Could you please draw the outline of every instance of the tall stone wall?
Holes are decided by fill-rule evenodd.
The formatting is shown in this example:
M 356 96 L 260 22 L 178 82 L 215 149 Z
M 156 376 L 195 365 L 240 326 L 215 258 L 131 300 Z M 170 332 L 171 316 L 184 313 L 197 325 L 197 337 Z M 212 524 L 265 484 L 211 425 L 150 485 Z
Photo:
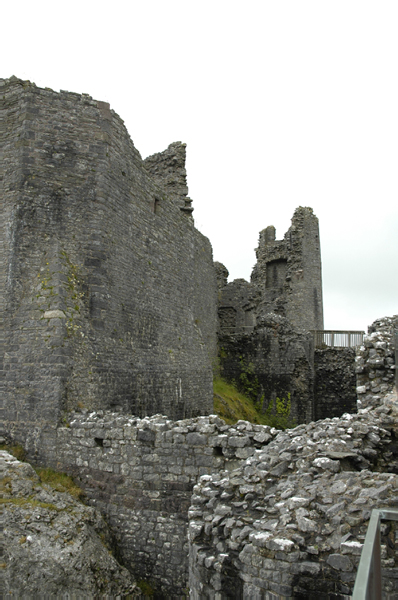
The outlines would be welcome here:
M 152 178 L 130 138 L 121 119 L 103 102 L 95 101 L 89 96 L 38 88 L 31 83 L 12 78 L 2 82 L 2 95 L 5 103 L 4 184 L 6 219 L 5 255 L 7 267 L 5 329 L 7 333 L 5 350 L 6 420 L 16 439 L 24 440 L 27 426 L 54 427 L 62 420 L 64 412 L 79 407 L 119 410 L 143 416 L 160 412 L 179 418 L 210 413 L 212 408 L 212 365 L 216 352 L 216 285 L 210 242 L 195 229 L 190 211 L 183 210 L 165 184 Z M 184 175 L 182 165 L 177 164 L 177 181 Z M 179 153 L 183 145 L 176 143 L 173 152 Z
M 228 283 L 228 270 L 220 263 L 215 264 L 217 279 L 219 303 L 218 307 L 219 325 L 220 367 L 222 376 L 244 388 L 241 384 L 250 379 L 250 395 L 266 409 L 277 398 L 291 400 L 291 415 L 299 422 L 309 422 L 315 417 L 314 374 L 314 350 L 310 330 L 323 329 L 322 278 L 318 219 L 309 207 L 298 207 L 294 213 L 291 226 L 282 240 L 276 240 L 274 227 L 270 226 L 260 232 L 259 245 L 256 251 L 257 262 L 253 270 L 250 283 L 241 278 Z

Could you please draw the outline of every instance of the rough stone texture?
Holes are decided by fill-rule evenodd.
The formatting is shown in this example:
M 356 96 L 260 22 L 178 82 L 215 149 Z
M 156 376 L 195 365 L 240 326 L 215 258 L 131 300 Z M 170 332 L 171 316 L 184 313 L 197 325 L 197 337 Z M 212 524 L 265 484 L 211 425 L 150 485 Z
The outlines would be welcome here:
M 230 381 L 234 381 L 247 392 L 248 389 L 252 390 L 251 395 L 257 401 L 261 402 L 264 410 L 277 398 L 291 400 L 291 416 L 299 422 L 308 422 L 314 419 L 313 393 L 314 379 L 313 350 L 312 334 L 295 331 L 285 317 L 272 313 L 259 319 L 253 332 L 229 335 L 223 334 L 222 328 L 219 338 L 221 375 Z
M 42 437 L 31 435 L 26 442 L 29 456 L 39 458 L 41 462 L 74 475 L 84 490 L 91 505 L 99 509 L 109 524 L 116 542 L 121 561 L 138 580 L 143 579 L 150 582 L 153 588 L 162 593 L 176 596 L 184 594 L 188 579 L 188 555 L 187 522 L 193 487 L 201 475 L 233 468 L 278 434 L 278 430 L 239 421 L 235 426 L 227 426 L 218 416 L 202 417 L 174 422 L 164 416 L 158 415 L 141 419 L 108 411 L 90 412 L 73 413 L 64 427 L 58 427 L 56 439 L 48 439 L 46 445 L 42 447 Z
M 390 393 L 375 410 L 362 410 L 356 415 L 345 414 L 340 418 L 327 419 L 281 432 L 262 449 L 258 449 L 236 469 L 203 476 L 194 488 L 190 510 L 190 595 L 191 599 L 262 598 L 285 598 L 334 600 L 347 598 L 351 595 L 371 508 L 398 507 L 398 459 L 396 441 L 397 435 L 398 401 L 395 393 Z M 382 556 L 384 597 L 392 600 L 398 596 L 398 535 L 396 522 L 385 522 L 382 527 Z
M 106 103 L 93 100 L 90 96 L 38 88 L 33 84 L 13 78 L 0 81 L 5 110 L 5 132 L 3 150 L 5 212 L 5 256 L 7 268 L 5 327 L 5 419 L 16 440 L 25 441 L 27 424 L 40 426 L 45 444 L 48 437 L 44 429 L 57 427 L 65 412 L 80 407 L 118 410 L 143 416 L 161 412 L 175 419 L 207 413 L 212 411 L 212 366 L 216 353 L 216 284 L 210 242 L 195 229 L 190 211 L 182 211 L 176 198 L 186 195 L 184 156 L 186 151 L 182 144 L 172 144 L 166 152 L 167 176 L 153 157 L 144 165 L 121 120 Z
M 396 344 L 398 324 L 398 314 L 391 317 L 386 317 L 376 320 L 368 329 L 368 335 L 364 337 L 363 344 L 359 349 L 357 354 L 356 361 L 358 408 L 374 407 L 379 405 L 381 397 L 394 388 L 396 377 Z
M 221 589 L 225 597 L 261 597 L 261 593 L 288 596 L 294 587 L 297 598 L 325 597 L 335 600 L 351 587 L 367 522 L 372 506 L 398 506 L 397 400 L 391 395 L 379 400 L 377 408 L 361 410 L 356 414 L 311 423 L 286 432 L 241 421 L 230 427 L 215 415 L 175 421 L 159 415 L 142 418 L 105 411 L 91 412 L 83 409 L 65 417 L 64 426 L 44 431 L 32 425 L 27 433 L 25 448 L 36 460 L 73 474 L 80 482 L 91 505 L 101 510 L 111 528 L 121 561 L 137 579 L 146 579 L 161 594 L 176 596 L 183 594 L 188 582 L 188 516 L 191 541 L 191 597 L 210 597 Z M 396 590 L 393 557 L 395 524 L 384 529 L 384 558 L 392 588 Z
M 356 352 L 355 348 L 328 348 L 324 349 L 315 349 L 314 358 L 314 370 L 315 374 L 314 389 L 314 420 L 322 419 L 328 417 L 340 416 L 345 413 L 355 413 L 357 409 L 356 376 L 355 369 L 355 360 Z
M 256 286 L 260 301 L 258 309 L 258 314 L 266 314 L 270 312 L 276 312 L 286 316 L 294 328 L 303 330 L 323 329 L 323 308 L 320 245 L 318 220 L 310 207 L 298 207 L 295 212 L 292 219 L 292 225 L 286 233 L 283 240 L 275 240 L 275 229 L 272 225 L 260 232 L 259 245 L 256 251 L 257 262 L 253 270 L 251 281 Z
M 149 579 L 162 594 L 183 595 L 188 577 L 187 513 L 190 502 L 191 570 L 192 594 L 279 598 L 295 591 L 297 599 L 349 593 L 369 508 L 381 500 L 390 506 L 397 502 L 396 406 L 392 397 L 383 399 L 395 381 L 393 330 L 398 318 L 378 320 L 370 329 L 357 362 L 360 414 L 312 423 L 286 433 L 241 422 L 231 428 L 215 417 L 196 417 L 212 411 L 212 366 L 216 352 L 216 287 L 220 301 L 221 365 L 226 376 L 239 380 L 243 372 L 266 406 L 273 398 L 291 395 L 293 415 L 301 422 L 314 419 L 314 381 L 322 411 L 328 411 L 338 393 L 335 371 L 318 355 L 321 377 L 316 381 L 309 329 L 322 329 L 322 295 L 318 223 L 310 208 L 298 208 L 284 240 L 276 241 L 273 226 L 262 231 L 251 284 L 240 279 L 228 285 L 225 266 L 212 264 L 210 242 L 195 230 L 186 185 L 185 146 L 178 142 L 143 162 L 119 117 L 107 105 L 88 96 L 37 88 L 32 84 L 13 78 L 0 81 L 5 131 L 2 158 L 5 205 L 4 268 L 0 273 L 5 287 L 5 427 L 8 438 L 22 442 L 32 460 L 72 472 L 81 482 L 92 505 L 100 508 L 111 525 L 123 562 L 140 578 Z M 394 529 L 387 531 L 385 564 L 393 581 L 392 549 Z M 332 364 L 348 377 L 340 389 L 349 389 L 352 375 L 333 354 Z
M 146 158 L 143 163 L 153 180 L 159 187 L 163 189 L 168 196 L 174 199 L 178 207 L 184 209 L 190 200 L 187 196 L 188 192 L 186 171 L 185 167 L 186 157 L 186 145 L 179 142 L 171 143 L 164 152 L 155 154 Z
M 294 329 L 308 331 L 323 328 L 323 309 L 321 263 L 318 220 L 310 207 L 298 207 L 293 215 L 292 223 L 283 240 L 275 240 L 275 228 L 270 226 L 260 232 L 259 245 L 256 251 L 257 262 L 253 270 L 250 283 L 240 279 L 227 284 L 228 270 L 218 262 L 216 267 L 220 292 L 219 309 L 222 330 L 232 334 L 234 327 L 238 332 L 243 327 L 254 326 L 259 317 L 273 313 L 286 317 Z
M 58 597 L 124 597 L 128 594 L 132 597 L 140 597 L 140 592 L 127 570 L 118 563 L 110 551 L 112 544 L 112 537 L 104 520 L 98 511 L 82 504 L 67 493 L 58 492 L 45 484 L 41 484 L 38 476 L 30 465 L 19 461 L 6 452 L 0 450 L 0 467 L 2 474 L 4 531 L 3 536 L 4 552 L 2 570 L 2 592 L 8 597 L 29 598 Z
M 312 336 L 308 332 L 315 329 L 323 329 L 322 279 L 318 221 L 311 208 L 298 207 L 294 213 L 291 226 L 282 241 L 275 240 L 275 229 L 272 225 L 260 232 L 259 245 L 256 251 L 257 261 L 252 273 L 251 284 L 241 278 L 227 284 L 228 270 L 220 263 L 215 263 L 219 301 L 218 311 L 220 327 L 219 338 L 221 372 L 224 377 L 240 385 L 248 376 L 253 381 L 251 396 L 265 408 L 277 398 L 291 398 L 292 416 L 300 422 L 309 422 L 315 417 L 314 376 L 314 360 Z

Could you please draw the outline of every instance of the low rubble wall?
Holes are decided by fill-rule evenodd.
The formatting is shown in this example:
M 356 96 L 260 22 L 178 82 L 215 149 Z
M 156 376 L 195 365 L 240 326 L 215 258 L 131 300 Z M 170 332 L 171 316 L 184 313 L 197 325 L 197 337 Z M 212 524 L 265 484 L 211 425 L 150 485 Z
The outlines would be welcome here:
M 85 491 L 89 504 L 99 509 L 110 526 L 121 563 L 138 579 L 147 581 L 158 594 L 175 597 L 187 593 L 188 577 L 191 598 L 295 598 L 337 600 L 350 595 L 371 508 L 398 506 L 398 410 L 396 397 L 391 391 L 394 380 L 393 320 L 385 319 L 375 323 L 385 331 L 371 331 L 360 351 L 357 367 L 365 389 L 362 395 L 370 405 L 354 414 L 320 420 L 285 431 L 241 421 L 231 427 L 215 415 L 174 421 L 160 415 L 142 418 L 105 411 L 90 412 L 85 409 L 65 417 L 64 426 L 44 429 L 31 427 L 26 433 L 25 447 L 31 460 L 73 474 Z M 384 598 L 393 598 L 398 593 L 397 524 L 387 524 L 383 528 L 383 567 L 388 570 Z M 379 391 L 375 389 L 373 373 L 381 380 Z
M 57 439 L 52 448 L 48 447 L 46 457 L 41 452 L 40 461 L 74 475 L 84 490 L 91 505 L 99 509 L 109 523 L 119 551 L 121 561 L 138 580 L 145 580 L 160 593 L 176 596 L 186 594 L 188 578 L 188 509 L 191 501 L 192 489 L 202 475 L 233 469 L 245 459 L 253 455 L 257 447 L 261 448 L 279 433 L 276 429 L 239 421 L 235 426 L 229 426 L 216 416 L 174 421 L 159 415 L 142 419 L 101 411 L 73 413 L 67 426 L 57 429 Z
M 380 399 L 387 393 L 393 389 L 396 384 L 396 355 L 397 349 L 395 340 L 397 336 L 396 332 L 398 328 L 398 314 L 391 317 L 386 317 L 376 320 L 368 329 L 368 335 L 364 336 L 363 345 L 358 349 L 356 361 L 358 408 L 364 408 L 375 407 L 380 404 Z
M 264 448 L 257 451 L 232 472 L 220 472 L 202 477 L 194 489 L 190 511 L 190 597 L 196 600 L 237 598 L 326 600 L 350 598 L 370 514 L 372 508 L 398 507 L 398 460 L 395 434 L 398 412 L 397 397 L 391 394 L 377 410 L 320 421 L 281 432 Z M 395 522 L 382 525 L 382 561 L 384 576 L 384 598 L 396 598 L 398 593 L 397 530 Z

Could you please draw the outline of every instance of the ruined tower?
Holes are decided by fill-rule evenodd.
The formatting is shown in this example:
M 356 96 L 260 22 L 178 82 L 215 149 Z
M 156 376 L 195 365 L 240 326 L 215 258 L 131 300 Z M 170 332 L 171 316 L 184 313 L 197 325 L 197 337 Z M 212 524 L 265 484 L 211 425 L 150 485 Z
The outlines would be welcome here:
M 256 285 L 259 302 L 257 309 L 258 316 L 273 312 L 284 315 L 295 329 L 306 330 L 323 329 L 323 314 L 321 260 L 318 219 L 314 214 L 312 209 L 307 207 L 298 207 L 295 212 L 292 219 L 292 224 L 282 240 L 275 240 L 275 228 L 270 226 L 260 232 L 259 245 L 256 251 L 257 263 L 253 271 L 251 281 Z
M 311 208 L 299 207 L 294 213 L 291 226 L 282 240 L 275 240 L 275 228 L 270 226 L 260 232 L 259 246 L 256 251 L 257 262 L 253 270 L 250 283 L 241 278 L 227 284 L 227 269 L 217 262 L 216 269 L 219 292 L 219 320 L 220 324 L 219 345 L 222 350 L 220 358 L 221 374 L 230 381 L 248 381 L 253 400 L 260 401 L 265 408 L 278 397 L 291 399 L 291 415 L 300 422 L 309 422 L 314 416 L 314 362 L 312 334 L 310 330 L 323 328 L 322 286 L 320 249 L 318 220 Z

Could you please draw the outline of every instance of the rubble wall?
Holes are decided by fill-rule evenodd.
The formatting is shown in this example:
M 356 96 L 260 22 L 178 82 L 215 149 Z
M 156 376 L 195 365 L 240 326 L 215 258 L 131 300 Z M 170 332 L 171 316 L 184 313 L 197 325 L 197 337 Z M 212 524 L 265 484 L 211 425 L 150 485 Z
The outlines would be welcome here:
M 295 331 L 286 319 L 278 315 L 268 315 L 259 320 L 253 332 L 245 334 L 223 335 L 222 331 L 219 337 L 220 357 L 220 370 L 222 377 L 233 382 L 256 402 L 261 404 L 263 411 L 278 398 L 291 401 L 291 417 L 299 423 L 312 421 L 314 417 L 313 395 L 314 391 L 314 375 L 312 335 Z
M 160 593 L 175 597 L 185 594 L 188 583 L 188 512 L 193 488 L 200 476 L 234 468 L 277 435 L 277 430 L 244 422 L 229 426 L 216 416 L 174 421 L 162 416 L 140 418 L 102 411 L 89 413 L 85 411 L 72 414 L 64 426 L 57 429 L 55 438 L 42 449 L 40 432 L 29 437 L 27 450 L 31 457 L 39 457 L 41 463 L 72 474 L 85 491 L 88 503 L 101 511 L 109 525 L 114 537 L 121 563 L 139 580 L 145 580 Z
M 153 181 L 121 120 L 106 103 L 94 100 L 89 96 L 38 88 L 33 84 L 13 78 L 1 82 L 5 107 L 5 143 L 3 148 L 7 282 L 5 289 L 5 419 L 16 440 L 23 441 L 32 424 L 53 428 L 62 421 L 65 412 L 78 408 L 111 409 L 142 416 L 162 412 L 175 419 L 210 413 L 212 409 L 212 368 L 216 353 L 216 283 L 210 242 L 195 229 L 191 213 L 183 210 L 176 198 L 182 198 L 186 190 L 182 184 L 168 196 L 167 183 Z M 186 175 L 180 159 L 186 153 L 182 144 L 175 143 L 165 153 L 179 157 L 175 179 L 179 183 Z M 43 446 L 47 443 L 48 435 L 43 435 Z
M 338 417 L 346 413 L 355 413 L 357 410 L 357 402 L 355 360 L 356 353 L 355 348 L 328 348 L 324 349 L 315 349 L 314 356 L 314 370 L 315 374 L 314 389 L 314 420 L 337 416 Z
M 374 408 L 379 404 L 382 397 L 396 386 L 396 357 L 397 349 L 396 345 L 398 325 L 398 314 L 391 317 L 386 317 L 376 320 L 368 329 L 368 335 L 364 336 L 363 344 L 358 351 L 356 361 L 358 408 Z
M 346 414 L 341 418 L 326 419 L 281 432 L 232 471 L 222 471 L 201 477 L 194 489 L 189 513 L 190 565 L 190 597 L 195 600 L 236 598 L 241 599 L 257 598 L 317 600 L 344 600 L 351 596 L 361 552 L 372 508 L 397 508 L 398 476 L 397 430 L 398 406 L 396 394 L 392 394 L 383 400 L 377 409 L 355 415 Z M 398 534 L 396 521 L 383 523 L 382 536 L 383 598 L 393 600 L 398 595 Z

